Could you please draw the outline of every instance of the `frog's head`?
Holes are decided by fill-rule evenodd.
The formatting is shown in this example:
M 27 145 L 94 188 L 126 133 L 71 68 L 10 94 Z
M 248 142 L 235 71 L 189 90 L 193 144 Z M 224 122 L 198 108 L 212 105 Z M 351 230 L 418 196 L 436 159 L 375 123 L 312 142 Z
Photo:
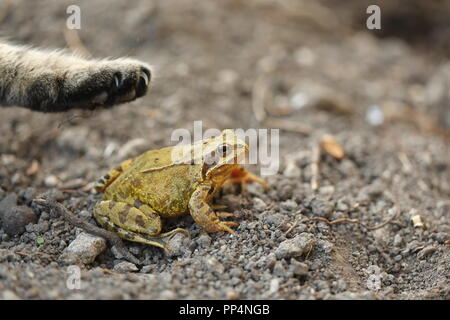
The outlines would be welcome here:
M 239 139 L 233 131 L 229 129 L 225 129 L 219 136 L 205 140 L 202 143 L 203 174 L 206 179 L 214 177 L 217 178 L 222 177 L 225 179 L 231 172 L 235 168 L 240 164 L 243 164 L 249 151 L 248 146 L 243 140 Z

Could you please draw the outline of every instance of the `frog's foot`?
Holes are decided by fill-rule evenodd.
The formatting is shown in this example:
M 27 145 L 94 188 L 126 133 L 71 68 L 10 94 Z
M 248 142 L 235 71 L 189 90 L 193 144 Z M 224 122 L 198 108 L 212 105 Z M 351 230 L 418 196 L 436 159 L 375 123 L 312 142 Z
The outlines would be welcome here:
M 189 234 L 187 230 L 178 228 L 166 233 L 161 233 L 161 220 L 158 214 L 145 204 L 137 208 L 123 202 L 118 202 L 109 200 L 99 202 L 95 205 L 93 210 L 94 216 L 98 223 L 108 230 L 115 232 L 122 238 L 130 241 L 142 243 L 159 247 L 167 250 L 167 243 L 174 234 L 179 233 Z
M 241 186 L 241 191 L 244 192 L 246 191 L 246 184 L 248 183 L 255 182 L 260 184 L 264 186 L 265 190 L 268 190 L 270 186 L 266 181 L 252 173 L 242 168 L 235 168 L 231 173 L 230 177 L 224 181 L 223 186 L 233 183 L 239 183 Z

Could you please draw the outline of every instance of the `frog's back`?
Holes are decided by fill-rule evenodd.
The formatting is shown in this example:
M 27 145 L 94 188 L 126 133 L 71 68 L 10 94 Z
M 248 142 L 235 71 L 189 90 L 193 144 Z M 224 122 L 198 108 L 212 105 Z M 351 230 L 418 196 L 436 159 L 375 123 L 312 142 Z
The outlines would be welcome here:
M 149 205 L 163 217 L 168 217 L 177 216 L 188 212 L 188 202 L 193 189 L 193 185 L 198 181 L 198 169 L 196 165 L 186 165 L 174 164 L 171 157 L 173 147 L 148 151 L 137 157 L 126 171 L 124 172 L 110 185 L 108 197 L 112 197 L 118 200 L 124 200 L 131 204 L 137 201 Z

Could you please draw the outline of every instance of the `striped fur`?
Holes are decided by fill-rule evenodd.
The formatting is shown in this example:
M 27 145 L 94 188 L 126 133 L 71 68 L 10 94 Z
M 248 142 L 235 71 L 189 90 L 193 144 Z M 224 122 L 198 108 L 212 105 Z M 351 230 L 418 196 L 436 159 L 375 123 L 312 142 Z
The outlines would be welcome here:
M 58 112 L 76 108 L 89 109 L 112 106 L 121 103 L 131 101 L 142 96 L 146 93 L 151 77 L 150 66 L 137 60 L 129 59 L 103 60 L 88 60 L 58 51 L 49 51 L 14 45 L 0 41 L 0 106 L 19 106 L 42 112 Z

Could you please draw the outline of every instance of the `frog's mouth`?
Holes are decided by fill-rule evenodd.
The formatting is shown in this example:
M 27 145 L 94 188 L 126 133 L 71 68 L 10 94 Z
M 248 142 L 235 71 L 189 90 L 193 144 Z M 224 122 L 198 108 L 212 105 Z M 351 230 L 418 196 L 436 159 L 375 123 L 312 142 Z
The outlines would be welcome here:
M 236 144 L 233 151 L 229 150 L 227 156 L 217 157 L 214 160 L 216 161 L 208 161 L 204 163 L 204 170 L 206 176 L 210 177 L 216 175 L 227 175 L 228 172 L 230 172 L 237 166 L 245 164 L 247 157 L 249 153 L 249 147 L 245 144 Z

